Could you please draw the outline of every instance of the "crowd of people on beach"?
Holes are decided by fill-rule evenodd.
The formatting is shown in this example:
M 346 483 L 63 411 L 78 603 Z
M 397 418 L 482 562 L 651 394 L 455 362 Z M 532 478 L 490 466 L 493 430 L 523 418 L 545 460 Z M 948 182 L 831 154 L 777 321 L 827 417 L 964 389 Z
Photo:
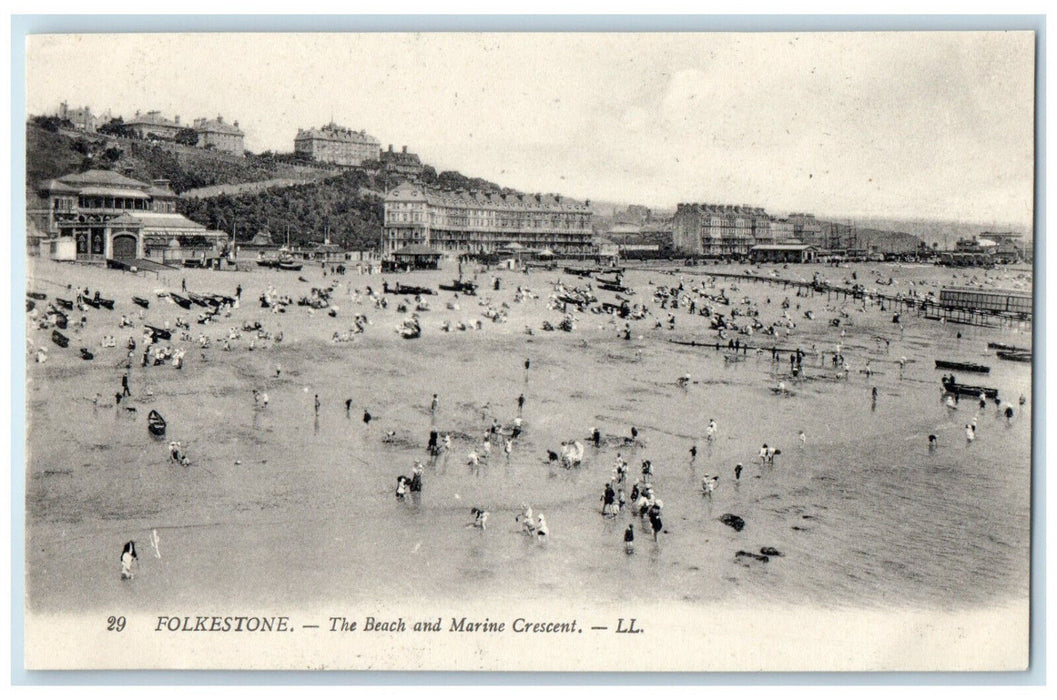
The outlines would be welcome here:
M 835 340 L 831 351 L 819 351 L 819 339 L 799 347 L 779 347 L 798 334 L 802 320 L 813 321 L 815 313 L 800 315 L 802 289 L 777 301 L 742 296 L 738 283 L 723 284 L 719 278 L 706 275 L 663 284 L 648 283 L 649 290 L 627 288 L 619 276 L 602 284 L 621 288 L 614 303 L 598 301 L 602 290 L 593 281 L 552 281 L 550 295 L 539 294 L 526 285 L 511 285 L 510 301 L 455 292 L 445 306 L 450 312 L 473 297 L 480 308 L 479 317 L 435 325 L 440 331 L 485 329 L 484 319 L 494 326 L 508 322 L 512 304 L 538 304 L 556 315 L 542 321 L 540 329 L 572 332 L 592 314 L 607 316 L 616 336 L 628 342 L 652 329 L 669 338 L 685 324 L 677 319 L 679 312 L 704 320 L 704 329 L 714 334 L 716 347 L 732 362 L 751 354 L 771 359 L 772 390 L 784 397 L 792 396 L 791 385 L 828 378 L 825 373 L 814 374 L 804 359 L 815 355 L 821 371 L 828 362 L 836 372 L 828 376 L 850 381 L 852 349 L 846 346 L 848 311 L 836 306 L 825 331 Z M 121 314 L 115 325 L 118 333 L 143 325 L 141 341 L 130 335 L 123 351 L 121 389 L 115 396 L 115 405 L 132 400 L 129 374 L 138 363 L 139 371 L 168 365 L 180 371 L 189 359 L 209 363 L 214 347 L 224 351 L 265 351 L 281 346 L 284 336 L 280 315 L 300 309 L 309 316 L 337 318 L 342 310 L 334 301 L 342 286 L 336 277 L 325 287 L 315 287 L 299 300 L 271 285 L 260 292 L 258 318 L 235 323 L 219 334 L 203 329 L 192 337 L 191 322 L 178 315 L 156 327 L 147 325 L 145 310 Z M 594 469 L 606 458 L 603 443 L 620 445 L 609 477 L 603 483 L 598 502 L 603 519 L 633 518 L 621 532 L 620 544 L 629 555 L 635 552 L 635 519 L 642 534 L 659 544 L 665 531 L 664 503 L 658 492 L 655 466 L 638 428 L 631 426 L 626 436 L 604 435 L 598 427 L 589 427 L 585 436 L 552 436 L 558 447 L 538 456 L 542 463 L 570 470 Z M 410 474 L 396 475 L 395 500 L 410 507 L 427 500 L 428 472 L 447 463 L 457 441 L 469 443 L 465 461 L 469 474 L 479 474 L 497 461 L 526 460 L 521 445 L 532 415 L 525 416 L 530 360 L 525 359 L 525 386 L 511 402 L 509 416 L 483 416 L 486 427 L 474 437 L 437 429 L 440 398 L 434 393 L 430 402 L 430 422 L 423 460 L 415 459 Z M 396 312 L 404 315 L 395 328 L 406 339 L 420 338 L 430 328 L 425 322 L 431 307 L 420 294 L 396 303 Z M 347 302 L 355 308 L 368 304 L 380 313 L 389 313 L 388 282 L 359 289 L 350 281 L 345 285 Z M 552 535 L 544 516 L 524 503 L 514 516 L 516 529 L 542 544 Z M 233 297 L 198 315 L 197 324 L 207 328 L 239 312 L 243 290 L 241 282 Z M 350 343 L 371 331 L 366 313 L 357 312 L 347 330 L 332 330 L 333 343 Z M 41 331 L 70 322 L 55 306 L 28 312 L 32 326 Z M 720 474 L 705 473 L 697 483 L 706 508 L 723 499 Z M 467 526 L 483 533 L 489 530 L 489 519 L 501 506 L 473 504 Z M 754 460 L 763 469 L 774 469 L 781 450 L 771 441 L 762 445 Z M 987 398 L 981 395 L 978 410 L 964 426 L 966 445 L 976 442 Z M 879 396 L 869 355 L 857 361 L 875 407 Z M 191 463 L 181 441 L 169 441 L 169 463 L 188 467 Z M 269 410 L 268 382 L 252 387 L 252 405 L 259 411 Z M 699 435 L 710 450 L 718 444 L 720 426 L 710 417 Z M 77 291 L 75 308 L 85 311 L 76 327 L 80 331 L 97 318 Z M 892 310 L 866 295 L 854 307 L 861 313 Z M 30 344 L 29 353 L 39 364 L 48 361 L 48 347 Z M 122 555 L 122 577 L 131 579 L 130 563 L 136 559 L 134 547 Z M 997 415 L 1012 423 L 1015 413 L 1012 403 L 997 402 Z M 941 399 L 951 412 L 959 407 L 959 394 L 944 391 Z M 116 348 L 115 335 L 107 330 L 99 344 L 102 349 Z M 690 372 L 682 372 L 675 383 L 685 390 L 694 384 Z M 939 428 L 928 436 L 928 451 L 940 449 Z M 696 436 L 689 447 L 690 467 L 700 458 Z M 736 462 L 730 473 L 735 484 L 742 480 L 743 462 Z M 892 341 L 880 335 L 876 345 L 887 354 Z M 639 464 L 635 481 L 629 484 L 632 454 Z M 912 287 L 907 297 L 917 299 L 932 293 Z M 383 440 L 396 445 L 396 430 L 386 429 Z M 312 405 L 318 418 L 323 399 L 316 392 Z M 802 450 L 808 443 L 803 429 L 795 435 Z M 362 417 L 364 426 L 371 425 L 372 413 L 365 406 Z M 496 276 L 489 285 L 494 292 L 501 290 L 500 277 Z M 345 414 L 351 418 L 352 399 L 344 400 Z M 160 292 L 155 303 L 173 302 Z M 901 378 L 907 359 L 898 360 Z M 276 364 L 275 379 L 281 378 L 282 368 Z M 955 378 L 943 376 L 944 388 Z

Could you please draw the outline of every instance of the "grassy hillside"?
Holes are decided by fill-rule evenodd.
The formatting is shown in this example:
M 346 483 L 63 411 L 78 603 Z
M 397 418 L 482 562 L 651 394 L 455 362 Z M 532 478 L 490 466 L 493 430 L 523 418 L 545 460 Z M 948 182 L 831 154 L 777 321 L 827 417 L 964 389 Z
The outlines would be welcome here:
M 110 169 L 145 182 L 159 178 L 168 179 L 177 193 L 190 189 L 218 185 L 235 184 L 282 178 L 301 180 L 335 174 L 331 170 L 290 162 L 282 157 L 268 154 L 241 157 L 185 146 L 54 130 L 31 123 L 27 125 L 27 194 L 32 195 L 39 184 L 49 179 L 94 168 Z
M 371 178 L 361 171 L 350 171 L 320 182 L 289 187 L 272 187 L 262 191 L 233 196 L 225 195 L 210 198 L 178 200 L 178 210 L 190 218 L 213 228 L 236 234 L 238 240 L 247 241 L 259 231 L 268 231 L 276 242 L 284 241 L 289 230 L 291 244 L 321 242 L 328 231 L 332 242 L 354 249 L 378 247 L 383 221 L 383 199 L 375 195 L 360 193 L 362 188 L 371 187 Z

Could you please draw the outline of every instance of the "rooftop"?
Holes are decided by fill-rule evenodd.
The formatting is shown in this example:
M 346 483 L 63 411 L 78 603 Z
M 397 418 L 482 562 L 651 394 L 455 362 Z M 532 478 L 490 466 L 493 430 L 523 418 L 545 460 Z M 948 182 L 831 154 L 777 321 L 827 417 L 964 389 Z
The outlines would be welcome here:
M 443 252 L 423 244 L 413 244 L 397 250 L 392 255 L 397 256 L 401 255 L 406 256 L 442 256 Z

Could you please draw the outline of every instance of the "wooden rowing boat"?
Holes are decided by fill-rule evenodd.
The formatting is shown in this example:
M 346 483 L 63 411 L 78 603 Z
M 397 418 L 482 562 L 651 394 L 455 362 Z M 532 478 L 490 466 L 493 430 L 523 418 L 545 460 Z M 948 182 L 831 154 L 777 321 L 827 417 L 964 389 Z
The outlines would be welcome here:
M 991 367 L 975 363 L 944 360 L 935 360 L 935 369 L 947 369 L 973 373 L 989 373 Z
M 157 437 L 162 437 L 165 435 L 167 424 L 164 418 L 155 410 L 151 410 L 148 416 L 148 429 L 151 434 Z
M 998 389 L 996 388 L 972 385 L 962 384 L 948 381 L 942 385 L 948 393 L 978 397 L 982 393 L 986 398 L 997 399 L 998 395 Z
M 996 354 L 999 358 L 1005 360 L 1030 363 L 1032 360 L 1032 352 L 1029 350 L 999 350 Z
M 181 296 L 174 293 L 170 293 L 170 298 L 176 303 L 180 306 L 185 309 L 190 309 L 192 303 L 190 299 Z

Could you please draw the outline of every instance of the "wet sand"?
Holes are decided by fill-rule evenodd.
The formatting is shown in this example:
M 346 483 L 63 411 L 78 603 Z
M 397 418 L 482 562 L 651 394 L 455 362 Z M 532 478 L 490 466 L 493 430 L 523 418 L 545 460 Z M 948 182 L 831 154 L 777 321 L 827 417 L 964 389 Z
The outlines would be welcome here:
M 977 440 L 967 447 L 962 428 L 976 413 L 967 399 L 953 413 L 941 405 L 937 357 L 991 364 L 990 376 L 959 375 L 964 382 L 998 386 L 1003 399 L 1030 398 L 1031 366 L 1000 361 L 986 350 L 988 340 L 1030 346 L 1030 327 L 980 328 L 936 323 L 904 311 L 902 332 L 889 311 L 763 284 L 716 280 L 732 299 L 755 298 L 765 324 L 778 319 L 785 296 L 797 328 L 778 344 L 830 351 L 840 341 L 853 373 L 844 381 L 816 356 L 805 357 L 806 379 L 787 380 L 792 396 L 772 393 L 778 375 L 768 352 L 730 362 L 721 351 L 670 344 L 669 339 L 716 342 L 707 320 L 679 308 L 671 331 L 649 284 L 678 284 L 678 273 L 636 269 L 625 277 L 654 315 L 632 323 L 632 341 L 618 337 L 624 321 L 580 312 L 573 333 L 540 331 L 542 320 L 557 324 L 563 314 L 547 308 L 551 280 L 585 283 L 559 271 L 482 272 L 480 297 L 460 297 L 458 311 L 444 308 L 452 293 L 429 297 L 421 339 L 403 341 L 395 330 L 405 314 L 355 302 L 346 287 L 381 289 L 382 280 L 432 286 L 455 277 L 455 269 L 404 275 L 322 275 L 320 269 L 226 273 L 187 270 L 146 277 L 33 261 L 29 289 L 72 299 L 62 280 L 70 279 L 118 300 L 115 311 L 89 309 L 87 326 L 64 351 L 49 342 L 50 331 L 28 329 L 28 340 L 50 347 L 46 364 L 27 363 L 27 594 L 34 611 L 102 610 L 118 602 L 131 611 L 209 603 L 270 604 L 464 597 L 473 600 L 662 600 L 750 604 L 754 601 L 839 606 L 974 608 L 1027 597 L 1030 529 L 1030 401 L 1008 426 L 991 405 L 978 419 Z M 182 316 L 214 340 L 204 355 L 190 342 L 184 367 L 131 367 L 133 413 L 112 404 L 123 371 L 124 339 L 142 336 L 133 294 L 152 300 L 143 320 L 158 326 Z M 643 459 L 652 460 L 666 529 L 655 546 L 636 523 L 636 554 L 624 554 L 622 534 L 631 516 L 602 519 L 600 497 L 618 451 L 628 458 L 632 482 Z M 816 269 L 830 281 L 897 278 L 884 292 L 972 283 L 968 276 L 933 267 L 872 264 L 839 269 L 816 266 L 764 267 L 762 272 L 809 280 Z M 397 502 L 392 491 L 417 458 L 425 461 L 432 393 L 440 395 L 435 427 L 454 436 L 453 452 L 427 471 L 420 502 Z M 242 305 L 227 319 L 206 327 L 153 290 L 179 291 L 182 278 L 192 292 L 232 294 L 242 284 Z M 494 418 L 509 426 L 523 391 L 525 431 L 508 462 L 498 447 L 476 474 L 465 463 Z M 281 315 L 260 308 L 257 297 L 269 284 L 295 299 L 336 279 L 337 318 L 294 305 Z M 585 440 L 594 425 L 608 437 L 600 450 L 588 446 L 583 466 L 569 471 L 548 463 L 545 454 L 567 439 Z M 226 353 L 217 340 L 228 328 L 257 320 L 284 341 L 249 351 L 247 334 Z M 522 501 L 546 514 L 552 537 L 544 547 L 520 534 L 513 520 Z M 138 541 L 140 560 L 134 582 L 120 582 L 118 555 L 127 539 Z M 1031 285 L 1027 272 L 1003 270 L 980 282 L 1004 288 Z M 146 413 L 155 407 L 170 421 L 166 441 L 152 440 L 146 429 Z M 332 343 L 332 334 L 348 330 L 356 313 L 365 313 L 372 323 L 350 343 Z M 481 315 L 483 299 L 509 305 L 509 321 L 497 325 Z M 182 440 L 193 466 L 169 465 L 168 439 Z M 753 460 L 764 441 L 783 450 L 773 467 Z M 467 527 L 473 505 L 492 513 L 486 532 Z M 784 555 L 761 563 L 735 554 L 774 546 Z M 739 267 L 688 269 L 681 274 L 689 287 L 713 270 L 744 271 Z M 441 323 L 476 320 L 483 330 L 444 333 Z M 700 494 L 705 473 L 722 477 L 711 503 Z M 717 520 L 728 511 L 746 520 L 740 533 Z M 513 299 L 519 283 L 540 296 L 517 304 Z M 120 314 L 137 314 L 137 329 L 117 329 Z M 254 408 L 253 388 L 268 391 L 268 408 Z M 703 440 L 710 417 L 720 426 L 713 446 Z M 99 349 L 104 333 L 117 336 L 118 348 Z M 634 424 L 643 444 L 621 444 Z M 159 532 L 160 560 L 148 545 L 152 530 Z M 97 353 L 90 363 L 75 355 L 81 345 Z M 939 449 L 927 451 L 928 434 L 939 435 Z M 494 274 L 503 280 L 499 293 L 487 288 Z M 686 371 L 693 380 L 683 389 L 675 381 Z M 700 452 L 692 466 L 688 449 L 696 441 Z M 845 338 L 828 322 L 841 316 Z M 737 462 L 746 466 L 739 482 L 732 473 Z M 868 358 L 875 374 L 859 373 Z M 97 391 L 108 408 L 91 404 Z M 526 386 L 523 359 L 532 359 Z M 896 359 L 909 359 L 901 376 Z

